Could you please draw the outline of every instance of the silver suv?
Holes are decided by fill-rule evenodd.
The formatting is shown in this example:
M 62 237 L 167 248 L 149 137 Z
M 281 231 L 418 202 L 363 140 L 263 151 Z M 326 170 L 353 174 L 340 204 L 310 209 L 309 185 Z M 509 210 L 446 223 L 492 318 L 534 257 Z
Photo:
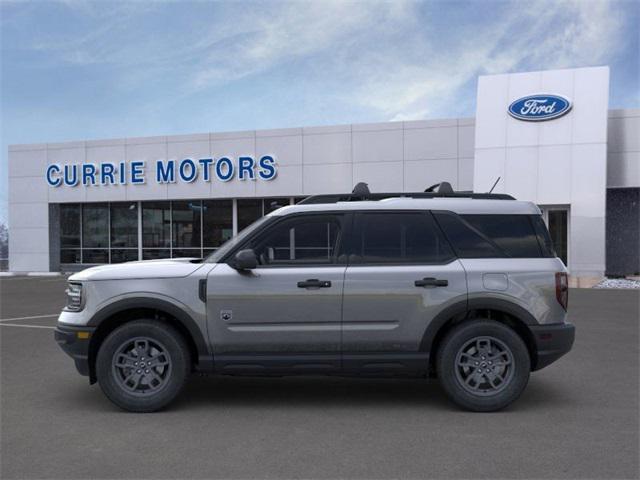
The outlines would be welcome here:
M 530 372 L 545 367 L 569 351 L 574 341 L 574 326 L 566 322 L 568 289 L 566 268 L 556 255 L 537 205 L 504 195 L 454 192 L 444 184 L 438 190 L 418 193 L 372 194 L 360 183 L 352 194 L 309 197 L 297 205 L 283 207 L 257 221 L 205 259 L 154 260 L 90 268 L 69 277 L 67 305 L 60 315 L 54 338 L 75 361 L 77 369 L 93 383 L 97 381 L 108 398 L 123 409 L 139 412 L 155 411 L 169 404 L 180 392 L 191 371 L 227 375 L 329 375 L 393 377 L 437 377 L 450 399 L 464 408 L 476 411 L 496 411 L 515 401 L 526 386 Z

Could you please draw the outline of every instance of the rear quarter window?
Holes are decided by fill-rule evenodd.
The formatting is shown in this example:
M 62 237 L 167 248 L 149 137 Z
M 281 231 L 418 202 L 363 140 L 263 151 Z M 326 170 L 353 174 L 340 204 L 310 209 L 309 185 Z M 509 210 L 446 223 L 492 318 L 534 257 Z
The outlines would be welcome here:
M 540 217 L 535 215 L 495 215 L 491 214 L 471 215 L 459 215 L 447 213 L 435 214 L 438 221 L 460 257 L 465 258 L 488 258 L 492 257 L 533 258 L 550 257 L 554 256 L 551 244 L 544 239 L 549 237 L 545 226 Z

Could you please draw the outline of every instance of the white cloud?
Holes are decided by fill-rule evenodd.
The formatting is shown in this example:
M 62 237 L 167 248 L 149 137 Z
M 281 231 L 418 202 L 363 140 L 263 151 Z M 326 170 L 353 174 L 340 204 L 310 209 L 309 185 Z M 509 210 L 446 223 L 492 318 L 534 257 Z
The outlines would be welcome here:
M 371 79 L 357 91 L 356 98 L 362 104 L 376 109 L 392 120 L 405 120 L 452 114 L 451 103 L 456 101 L 461 88 L 480 74 L 500 73 L 523 69 L 548 69 L 599 64 L 620 46 L 623 20 L 612 2 L 591 2 L 575 0 L 570 2 L 519 2 L 507 6 L 507 10 L 491 25 L 479 25 L 475 28 L 452 32 L 446 55 L 437 55 L 418 63 L 413 59 L 406 60 L 402 55 L 387 55 L 386 76 L 369 76 L 371 58 L 364 59 L 359 66 L 362 71 L 360 75 Z M 425 42 L 424 50 L 429 51 L 429 42 L 417 36 L 406 40 L 410 42 Z
M 231 44 L 218 41 L 207 49 L 207 55 L 202 69 L 193 80 L 193 85 L 198 88 L 208 87 L 219 83 L 244 77 L 273 67 L 286 61 L 308 57 L 321 52 L 338 55 L 341 49 L 349 48 L 351 36 L 361 36 L 364 31 L 373 36 L 390 19 L 405 19 L 407 4 L 404 0 L 390 3 L 372 2 L 347 2 L 334 0 L 319 2 L 296 2 L 285 4 L 277 4 L 281 7 L 257 11 L 245 18 L 245 24 L 252 25 L 251 29 L 244 32 L 244 36 Z
M 83 18 L 93 19 L 88 28 L 40 38 L 32 47 L 50 54 L 52 62 L 63 62 L 79 66 L 104 65 L 117 72 L 113 82 L 130 89 L 159 78 L 174 78 L 176 91 L 183 96 L 229 84 L 237 80 L 282 68 L 292 77 L 304 70 L 300 78 L 318 88 L 331 84 L 333 97 L 339 97 L 345 105 L 373 110 L 374 117 L 398 120 L 457 114 L 450 105 L 458 101 L 461 90 L 480 74 L 600 64 L 621 46 L 624 20 L 614 2 L 567 0 L 483 4 L 494 11 L 476 23 L 440 25 L 440 9 L 449 8 L 445 3 L 422 4 L 407 0 L 389 2 L 303 1 L 249 4 L 243 3 L 194 3 L 194 11 L 207 11 L 202 17 L 180 25 L 162 16 L 163 7 L 174 5 L 155 2 L 110 3 L 107 10 L 96 3 L 64 0 L 65 6 Z M 159 21 L 147 21 L 157 12 Z M 481 4 L 472 2 L 470 8 Z

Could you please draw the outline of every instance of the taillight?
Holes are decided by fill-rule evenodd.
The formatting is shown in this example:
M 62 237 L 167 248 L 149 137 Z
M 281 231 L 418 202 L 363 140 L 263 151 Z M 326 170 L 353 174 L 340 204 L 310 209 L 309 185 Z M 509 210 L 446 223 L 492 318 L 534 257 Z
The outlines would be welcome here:
M 566 272 L 556 272 L 555 276 L 556 296 L 557 300 L 560 304 L 566 311 L 568 306 L 568 296 L 569 292 L 568 281 L 568 276 Z

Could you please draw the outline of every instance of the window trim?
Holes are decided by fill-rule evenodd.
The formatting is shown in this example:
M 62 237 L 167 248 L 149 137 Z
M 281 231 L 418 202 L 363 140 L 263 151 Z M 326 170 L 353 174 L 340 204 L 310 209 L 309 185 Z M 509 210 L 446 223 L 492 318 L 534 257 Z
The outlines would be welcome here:
M 353 211 L 353 223 L 347 248 L 347 265 L 360 267 L 367 266 L 385 267 L 416 266 L 442 266 L 451 264 L 459 259 L 457 253 L 444 233 L 430 210 L 416 209 L 399 210 L 395 209 L 373 209 L 371 210 L 361 210 Z M 362 216 L 369 214 L 421 214 L 432 219 L 435 229 L 441 240 L 449 246 L 452 255 L 447 259 L 439 262 L 374 262 L 354 261 L 355 252 L 353 243 L 360 232 L 362 227 L 361 222 Z

